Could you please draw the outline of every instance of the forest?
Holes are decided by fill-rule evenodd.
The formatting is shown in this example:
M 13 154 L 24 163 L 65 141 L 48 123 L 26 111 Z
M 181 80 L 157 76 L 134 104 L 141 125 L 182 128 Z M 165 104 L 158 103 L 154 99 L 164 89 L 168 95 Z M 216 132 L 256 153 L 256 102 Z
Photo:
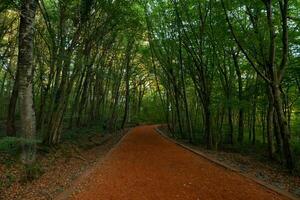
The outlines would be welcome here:
M 11 148 L 19 148 L 20 162 L 28 167 L 36 162 L 37 151 L 44 147 L 52 148 L 62 143 L 69 132 L 75 129 L 85 129 L 95 124 L 102 130 L 112 132 L 141 124 L 165 124 L 171 137 L 197 146 L 201 146 L 214 151 L 230 150 L 241 152 L 252 152 L 292 173 L 300 174 L 300 1 L 292 0 L 138 0 L 0 0 L 0 155 L 9 153 Z

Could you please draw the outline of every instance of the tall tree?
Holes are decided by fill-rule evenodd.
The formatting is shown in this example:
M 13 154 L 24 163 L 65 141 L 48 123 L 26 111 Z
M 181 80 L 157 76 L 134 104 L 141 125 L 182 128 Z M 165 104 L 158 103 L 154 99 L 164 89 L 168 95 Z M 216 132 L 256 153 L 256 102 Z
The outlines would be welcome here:
M 24 139 L 24 145 L 23 143 L 24 150 L 22 159 L 25 164 L 32 164 L 35 159 L 35 144 L 34 140 L 36 136 L 36 123 L 34 106 L 33 101 L 33 79 L 34 59 L 33 50 L 34 30 L 36 7 L 36 0 L 23 0 L 22 3 L 20 16 L 19 37 L 19 48 L 18 61 L 19 81 L 18 85 L 19 89 L 20 113 L 21 121 L 21 132 Z

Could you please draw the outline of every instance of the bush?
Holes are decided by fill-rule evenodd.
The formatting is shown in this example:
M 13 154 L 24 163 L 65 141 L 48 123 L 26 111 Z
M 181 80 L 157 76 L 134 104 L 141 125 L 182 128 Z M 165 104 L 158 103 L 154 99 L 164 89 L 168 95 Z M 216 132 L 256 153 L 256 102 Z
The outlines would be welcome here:
M 0 140 L 0 152 L 3 152 L 16 155 L 16 154 L 20 153 L 22 148 L 21 144 L 21 140 L 20 138 L 12 137 L 5 137 Z
M 22 138 L 12 137 L 5 137 L 0 140 L 0 152 L 7 153 L 11 155 L 17 155 L 21 153 L 22 149 L 22 147 L 24 144 L 27 145 L 37 144 L 41 142 L 41 141 L 33 139 L 31 140 Z

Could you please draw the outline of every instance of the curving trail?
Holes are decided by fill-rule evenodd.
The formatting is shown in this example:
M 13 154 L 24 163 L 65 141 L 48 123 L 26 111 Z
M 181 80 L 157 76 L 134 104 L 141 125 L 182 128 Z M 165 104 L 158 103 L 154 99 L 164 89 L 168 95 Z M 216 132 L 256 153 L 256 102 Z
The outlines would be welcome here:
M 225 169 L 214 164 L 199 156 L 188 151 L 165 139 L 155 132 L 154 126 L 142 126 L 133 129 L 130 133 L 125 136 L 119 145 L 115 147 L 102 163 L 87 177 L 75 195 L 74 193 L 70 199 L 79 200 L 238 200 L 245 200 L 250 199 L 257 200 L 288 199 L 272 191 L 267 189 L 244 177 L 234 172 Z

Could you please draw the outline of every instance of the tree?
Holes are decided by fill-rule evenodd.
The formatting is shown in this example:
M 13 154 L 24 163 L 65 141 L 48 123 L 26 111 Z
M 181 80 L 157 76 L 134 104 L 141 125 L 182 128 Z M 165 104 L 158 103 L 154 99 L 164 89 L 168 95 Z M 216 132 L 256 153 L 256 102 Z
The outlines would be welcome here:
M 20 16 L 19 39 L 18 69 L 19 73 L 19 82 L 17 83 L 19 88 L 20 113 L 21 125 L 21 132 L 24 139 L 24 143 L 23 145 L 24 149 L 23 157 L 22 157 L 24 164 L 32 164 L 35 159 L 35 147 L 34 140 L 36 136 L 36 123 L 34 106 L 33 101 L 33 80 L 34 58 L 33 52 L 34 30 L 36 7 L 36 0 L 23 0 L 22 3 Z

